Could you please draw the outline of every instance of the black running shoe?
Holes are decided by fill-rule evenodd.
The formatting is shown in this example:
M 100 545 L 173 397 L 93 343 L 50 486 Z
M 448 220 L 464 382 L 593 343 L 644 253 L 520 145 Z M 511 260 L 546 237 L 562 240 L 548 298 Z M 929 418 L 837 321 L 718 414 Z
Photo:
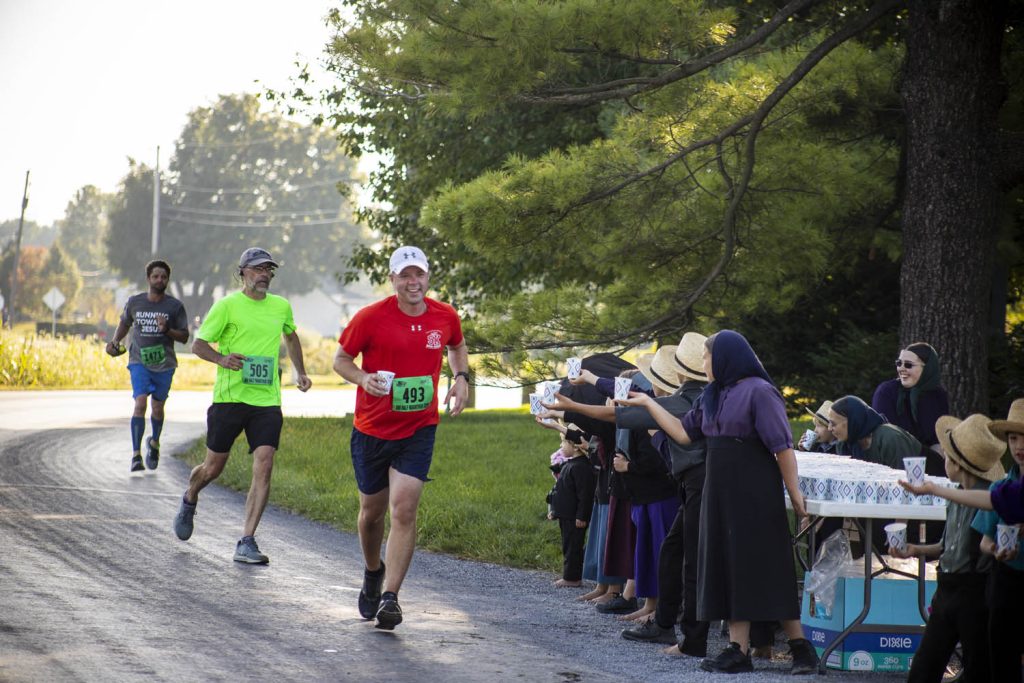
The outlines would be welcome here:
M 744 655 L 739 644 L 732 642 L 717 657 L 704 659 L 700 664 L 700 668 L 705 671 L 730 674 L 751 672 L 754 670 L 749 653 Z
M 149 436 L 147 443 L 146 467 L 151 470 L 157 469 L 160 456 L 160 450 L 159 443 Z
M 137 453 L 133 455 L 131 462 L 130 469 L 131 472 L 143 471 L 145 469 L 142 458 L 140 454 Z
M 385 567 L 382 561 L 379 571 L 372 575 L 368 570 L 364 570 L 364 576 L 363 585 L 358 598 L 358 607 L 360 615 L 365 619 L 373 619 L 376 615 L 380 606 L 381 600 L 381 590 L 385 574 Z
M 381 603 L 376 615 L 376 622 L 375 627 L 384 630 L 392 630 L 403 621 L 402 611 L 398 603 L 397 598 L 393 593 L 388 593 L 382 597 Z

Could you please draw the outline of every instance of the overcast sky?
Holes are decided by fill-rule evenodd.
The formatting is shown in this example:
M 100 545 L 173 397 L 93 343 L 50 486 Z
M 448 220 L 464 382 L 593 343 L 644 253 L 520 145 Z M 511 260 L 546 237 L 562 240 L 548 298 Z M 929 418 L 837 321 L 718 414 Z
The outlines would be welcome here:
M 18 217 L 26 170 L 31 170 L 27 218 L 46 225 L 63 216 L 66 205 L 77 189 L 89 183 L 111 193 L 128 170 L 128 156 L 152 167 L 159 144 L 163 169 L 191 109 L 212 104 L 220 94 L 261 91 L 264 86 L 283 88 L 298 71 L 295 62 L 318 63 L 329 34 L 322 20 L 332 5 L 331 0 L 202 0 L 0 0 L 0 221 Z

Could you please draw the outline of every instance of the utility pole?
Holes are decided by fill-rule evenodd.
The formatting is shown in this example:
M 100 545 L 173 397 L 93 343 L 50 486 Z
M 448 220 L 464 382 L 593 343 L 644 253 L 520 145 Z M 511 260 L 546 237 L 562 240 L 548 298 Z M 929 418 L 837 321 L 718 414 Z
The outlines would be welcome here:
M 13 267 L 11 278 L 10 300 L 8 306 L 8 326 L 13 329 L 15 321 L 16 299 L 18 280 L 18 273 L 20 258 L 20 248 L 21 244 L 25 211 L 28 204 L 28 199 L 29 177 L 30 171 L 26 171 L 26 175 L 19 221 L 15 244 Z
M 159 244 L 159 203 L 160 191 L 159 168 L 159 155 L 160 149 L 157 145 L 156 156 L 156 162 L 153 173 L 153 203 L 152 226 L 151 249 L 151 254 L 155 256 L 157 252 Z

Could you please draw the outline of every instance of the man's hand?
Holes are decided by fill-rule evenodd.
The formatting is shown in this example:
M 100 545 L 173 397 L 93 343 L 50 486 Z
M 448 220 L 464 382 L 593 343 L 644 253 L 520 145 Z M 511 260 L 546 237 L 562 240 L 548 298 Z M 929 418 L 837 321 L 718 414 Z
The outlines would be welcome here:
M 305 374 L 298 374 L 296 381 L 296 386 L 300 391 L 305 392 L 309 390 L 312 386 L 312 382 L 310 378 Z
M 113 340 L 107 342 L 105 348 L 105 352 L 112 357 L 116 357 L 121 355 L 126 352 L 126 348 L 120 344 L 116 344 Z
M 359 385 L 368 394 L 375 397 L 381 397 L 387 395 L 387 383 L 385 379 L 376 373 L 365 373 Z
M 221 356 L 217 361 L 218 365 L 227 369 L 235 371 L 242 369 L 246 356 L 238 353 L 231 353 L 231 354 Z
M 469 397 L 469 385 L 463 376 L 457 376 L 454 382 L 445 397 L 444 402 L 449 408 L 449 414 L 454 417 L 460 414 L 464 409 Z M 454 405 L 449 405 L 449 403 L 454 397 Z

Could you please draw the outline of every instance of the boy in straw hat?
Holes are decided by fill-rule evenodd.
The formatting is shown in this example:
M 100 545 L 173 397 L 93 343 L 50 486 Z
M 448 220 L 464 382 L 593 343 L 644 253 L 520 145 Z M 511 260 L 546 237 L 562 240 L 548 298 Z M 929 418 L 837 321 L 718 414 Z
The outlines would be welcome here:
M 975 516 L 972 527 L 983 535 L 981 546 L 982 551 L 993 555 L 996 561 L 989 576 L 988 596 L 991 667 L 994 681 L 1021 681 L 1021 656 L 1024 640 L 1021 636 L 1020 608 L 1024 603 L 1024 545 L 1018 529 L 1017 543 L 1001 550 L 997 547 L 998 526 L 1006 524 L 996 511 L 981 510 Z M 1024 463 L 1024 399 L 1017 399 L 1011 405 L 1007 419 L 994 421 L 988 427 L 996 437 L 1007 441 L 1013 462 L 1005 479 L 990 486 L 990 491 L 1005 483 L 1020 482 Z
M 813 418 L 813 429 L 806 432 L 800 443 L 801 449 L 806 452 L 815 452 L 841 454 L 841 442 L 835 437 L 830 428 L 828 418 L 828 412 L 834 402 L 826 399 L 817 410 L 813 411 L 809 408 L 804 408 Z
M 922 641 L 912 661 L 908 681 L 940 682 L 957 642 L 962 643 L 963 681 L 990 681 L 990 664 L 988 647 L 988 613 L 985 597 L 985 589 L 993 558 L 980 550 L 981 534 L 970 526 L 975 510 L 953 502 L 948 508 L 945 529 L 941 543 L 927 545 L 907 544 L 905 552 L 890 546 L 890 553 L 895 557 L 914 557 L 939 558 L 938 586 L 931 604 L 931 612 Z M 964 420 L 951 416 L 940 417 L 936 423 L 936 432 L 943 451 L 947 476 L 967 490 L 985 490 L 991 482 L 999 480 L 1005 473 L 1000 462 L 1005 446 L 989 429 L 990 419 L 975 413 Z

